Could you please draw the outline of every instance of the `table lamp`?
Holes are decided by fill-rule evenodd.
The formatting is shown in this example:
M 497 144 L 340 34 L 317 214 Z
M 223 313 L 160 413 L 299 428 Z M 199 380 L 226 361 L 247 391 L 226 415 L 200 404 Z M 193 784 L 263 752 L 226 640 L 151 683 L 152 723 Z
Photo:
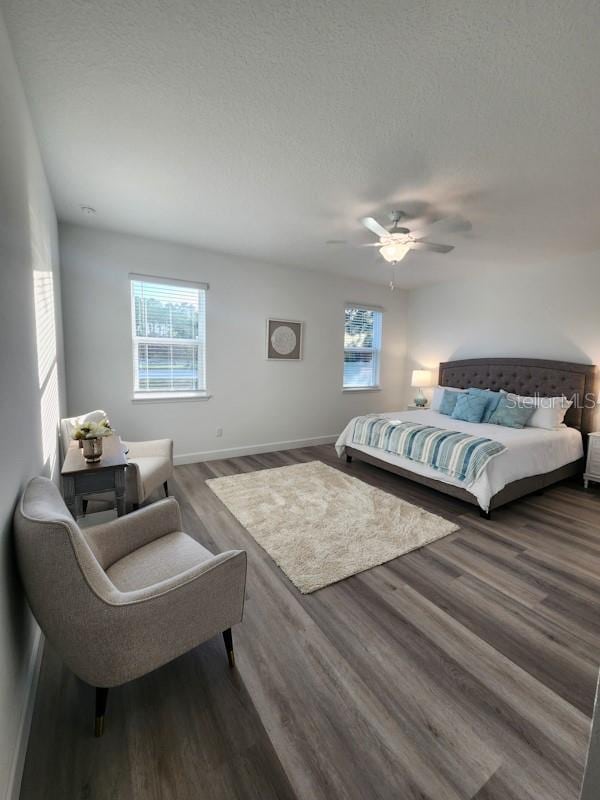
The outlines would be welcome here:
M 414 399 L 415 406 L 419 407 L 423 407 L 427 406 L 427 399 L 422 392 L 422 388 L 432 386 L 432 374 L 430 370 L 413 370 L 411 378 L 411 386 L 418 388 L 417 396 Z

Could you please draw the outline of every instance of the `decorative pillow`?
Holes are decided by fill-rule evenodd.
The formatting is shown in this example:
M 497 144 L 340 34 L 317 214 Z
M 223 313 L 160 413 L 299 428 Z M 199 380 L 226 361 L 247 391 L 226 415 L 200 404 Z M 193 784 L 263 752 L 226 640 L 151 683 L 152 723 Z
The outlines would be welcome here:
M 464 393 L 465 390 L 452 387 L 445 387 L 437 386 L 433 391 L 433 395 L 431 403 L 431 410 L 433 411 L 440 412 L 440 408 L 444 392 L 453 392 L 457 394 Z
M 515 402 L 515 397 L 504 393 L 501 397 L 497 407 L 490 417 L 489 423 L 514 428 L 523 428 L 533 413 L 534 409 Z
M 452 418 L 469 422 L 477 423 L 481 421 L 487 406 L 488 398 L 467 392 L 458 396 L 454 409 L 452 413 Z
M 530 397 L 511 394 L 509 396 L 517 405 L 532 409 L 532 414 L 525 426 L 552 430 L 561 429 L 565 415 L 569 408 L 573 405 L 573 401 L 569 400 L 565 397 Z
M 486 406 L 481 421 L 485 423 L 489 422 L 491 415 L 496 409 L 501 397 L 501 392 L 496 392 L 488 389 L 470 388 L 466 391 L 471 395 L 484 396 L 486 400 Z
M 461 395 L 461 393 L 457 391 L 444 389 L 439 409 L 439 413 L 447 415 L 452 415 L 458 399 Z

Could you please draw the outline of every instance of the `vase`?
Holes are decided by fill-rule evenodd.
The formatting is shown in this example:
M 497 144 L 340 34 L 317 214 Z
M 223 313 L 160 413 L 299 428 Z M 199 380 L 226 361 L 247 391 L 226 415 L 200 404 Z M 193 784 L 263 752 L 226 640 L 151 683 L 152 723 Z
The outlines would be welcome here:
M 86 439 L 82 439 L 83 445 L 83 454 L 84 458 L 87 463 L 94 463 L 100 461 L 103 450 L 102 437 Z

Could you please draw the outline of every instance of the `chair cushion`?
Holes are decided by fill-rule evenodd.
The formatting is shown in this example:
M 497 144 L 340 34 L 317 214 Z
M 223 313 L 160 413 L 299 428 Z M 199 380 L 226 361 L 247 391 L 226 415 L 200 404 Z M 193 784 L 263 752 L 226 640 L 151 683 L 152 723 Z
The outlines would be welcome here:
M 181 573 L 203 562 L 213 558 L 213 554 L 184 532 L 176 531 L 161 537 L 138 549 L 114 563 L 106 570 L 106 574 L 117 589 L 125 592 L 144 588 Z
M 142 485 L 142 496 L 133 497 L 133 486 L 128 482 L 128 494 L 127 499 L 132 502 L 136 502 L 141 503 L 156 489 L 160 487 L 165 481 L 172 477 L 172 464 L 170 459 L 160 456 L 129 456 L 129 463 L 133 463 L 137 466 Z

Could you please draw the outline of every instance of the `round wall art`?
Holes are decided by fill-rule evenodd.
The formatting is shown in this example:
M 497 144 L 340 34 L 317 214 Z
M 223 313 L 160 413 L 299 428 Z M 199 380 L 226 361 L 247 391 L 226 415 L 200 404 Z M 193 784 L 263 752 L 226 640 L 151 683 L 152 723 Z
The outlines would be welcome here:
M 302 335 L 303 323 L 299 321 L 295 321 L 275 319 L 267 319 L 267 358 L 270 360 L 288 360 L 297 361 L 302 358 Z

